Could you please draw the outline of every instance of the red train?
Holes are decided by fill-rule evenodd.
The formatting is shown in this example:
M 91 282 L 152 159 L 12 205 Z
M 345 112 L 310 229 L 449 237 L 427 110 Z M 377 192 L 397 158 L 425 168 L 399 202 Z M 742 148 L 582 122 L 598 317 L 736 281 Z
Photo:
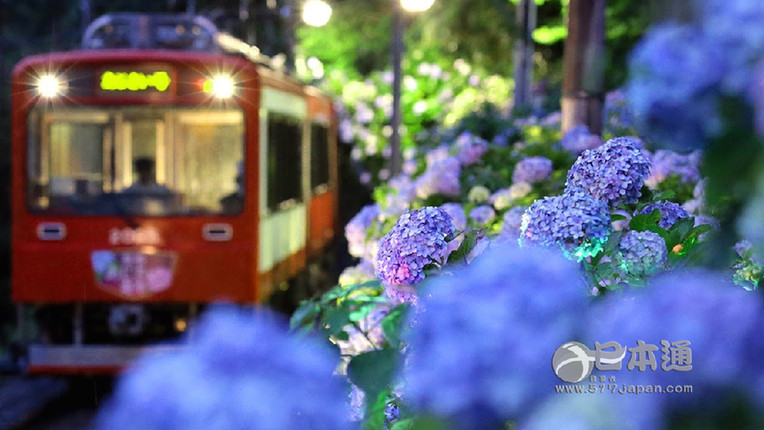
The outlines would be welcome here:
M 150 343 L 182 334 L 203 305 L 220 300 L 244 304 L 263 303 L 275 289 L 303 271 L 311 260 L 322 257 L 336 233 L 337 203 L 336 121 L 330 98 L 271 68 L 255 48 L 217 30 L 208 19 L 183 15 L 114 14 L 99 18 L 86 30 L 81 50 L 33 56 L 22 60 L 14 69 L 12 87 L 12 298 L 18 306 L 20 332 L 28 343 L 28 371 L 33 372 L 79 373 L 110 372 L 121 368 Z

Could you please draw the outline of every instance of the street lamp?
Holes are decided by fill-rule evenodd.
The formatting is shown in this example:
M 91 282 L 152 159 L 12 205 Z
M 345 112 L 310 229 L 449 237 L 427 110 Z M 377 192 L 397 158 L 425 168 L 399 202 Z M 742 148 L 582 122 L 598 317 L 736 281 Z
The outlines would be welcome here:
M 402 76 L 401 61 L 404 50 L 403 33 L 404 29 L 403 24 L 403 11 L 414 12 L 422 12 L 428 10 L 433 4 L 435 0 L 393 0 L 392 29 L 391 49 L 393 68 L 393 106 L 391 122 L 392 132 L 390 140 L 391 152 L 390 170 L 391 176 L 395 176 L 401 172 L 402 164 L 400 135 L 401 115 L 400 101 L 401 97 L 401 84 Z
M 319 27 L 326 25 L 331 17 L 332 9 L 330 5 L 322 0 L 308 0 L 303 4 L 302 17 L 303 21 L 310 26 Z

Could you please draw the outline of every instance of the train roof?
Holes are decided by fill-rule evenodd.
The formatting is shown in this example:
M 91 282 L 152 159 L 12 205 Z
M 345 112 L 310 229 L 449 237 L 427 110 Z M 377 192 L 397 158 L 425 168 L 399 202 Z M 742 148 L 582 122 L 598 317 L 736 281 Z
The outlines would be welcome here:
M 101 16 L 90 24 L 83 35 L 82 48 L 87 50 L 120 49 L 150 49 L 232 54 L 244 56 L 249 60 L 276 70 L 270 57 L 262 54 L 258 48 L 219 30 L 210 20 L 202 16 L 186 14 L 113 13 Z

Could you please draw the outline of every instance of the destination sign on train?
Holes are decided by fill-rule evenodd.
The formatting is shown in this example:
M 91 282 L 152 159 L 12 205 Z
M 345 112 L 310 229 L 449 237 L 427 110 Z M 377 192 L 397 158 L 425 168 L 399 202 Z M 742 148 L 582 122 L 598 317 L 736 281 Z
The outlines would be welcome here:
M 154 71 L 150 72 L 142 71 L 114 71 L 108 70 L 102 72 L 100 78 L 100 89 L 106 91 L 140 92 L 150 90 L 161 92 L 167 91 L 173 81 L 167 71 Z

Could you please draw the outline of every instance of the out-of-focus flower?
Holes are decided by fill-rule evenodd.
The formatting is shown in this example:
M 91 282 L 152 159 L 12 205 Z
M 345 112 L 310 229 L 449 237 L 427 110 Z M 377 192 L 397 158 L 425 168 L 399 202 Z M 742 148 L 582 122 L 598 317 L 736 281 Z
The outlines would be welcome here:
M 460 163 L 455 157 L 450 157 L 435 162 L 415 181 L 417 197 L 426 198 L 434 194 L 442 194 L 448 196 L 458 195 L 461 188 L 460 178 L 461 168 Z
M 530 184 L 526 182 L 516 182 L 511 185 L 508 190 L 509 197 L 512 201 L 523 198 L 530 194 L 532 188 Z
M 343 330 L 348 334 L 348 340 L 335 340 L 343 356 L 353 356 L 383 347 L 386 343 L 387 339 L 384 333 L 381 322 L 389 313 L 392 306 L 388 303 L 382 303 L 372 309 L 358 321 L 356 326 L 350 325 L 346 326 Z
M 514 199 L 510 196 L 510 191 L 507 187 L 507 189 L 501 189 L 495 192 L 490 196 L 489 201 L 495 209 L 500 211 L 505 209 L 509 207 Z
M 535 156 L 531 157 L 527 157 L 516 164 L 512 177 L 513 182 L 525 182 L 531 184 L 547 179 L 551 174 L 553 168 L 551 159 L 541 156 Z
M 632 54 L 629 66 L 631 75 L 627 90 L 629 99 L 638 120 L 665 145 L 681 148 L 699 148 L 706 138 L 718 132 L 720 124 L 716 110 L 716 98 L 721 77 L 726 70 L 725 55 L 716 41 L 698 28 L 687 26 L 665 25 L 652 28 L 638 44 Z
M 346 286 L 355 285 L 376 279 L 374 267 L 373 263 L 369 260 L 363 259 L 356 265 L 345 268 L 339 277 L 338 282 L 339 286 Z
M 522 244 L 536 244 L 546 247 L 559 247 L 568 258 L 575 258 L 579 260 L 597 253 L 601 250 L 611 231 L 610 213 L 606 203 L 593 197 L 579 189 L 566 189 L 563 195 L 544 198 L 533 203 L 526 211 L 523 216 L 520 239 Z
M 645 398 L 636 400 L 630 398 L 627 402 L 615 396 L 569 396 L 552 396 L 533 411 L 529 418 L 521 423 L 519 430 L 558 429 L 597 430 L 610 430 L 614 429 L 633 430 L 652 428 L 659 428 L 654 415 L 650 413 L 655 409 L 654 402 L 650 399 Z
M 468 196 L 468 201 L 475 203 L 481 203 L 486 202 L 490 198 L 491 194 L 490 190 L 485 187 L 480 185 L 476 185 L 469 191 Z
M 341 379 L 333 375 L 338 358 L 317 339 L 290 335 L 285 324 L 275 315 L 261 309 L 256 312 L 225 307 L 214 309 L 203 316 L 184 348 L 175 351 L 143 356 L 122 378 L 111 401 L 99 414 L 97 429 L 188 429 L 201 427 L 220 430 L 245 429 L 289 430 L 299 428 L 332 429 L 351 429 L 345 387 Z
M 583 125 L 578 125 L 567 131 L 561 140 L 560 145 L 566 150 L 576 155 L 580 154 L 586 150 L 594 149 L 600 146 L 602 142 L 599 136 L 591 134 L 587 126 Z
M 468 132 L 465 132 L 458 136 L 455 145 L 457 151 L 456 156 L 462 165 L 465 166 L 473 164 L 480 160 L 483 155 L 487 152 L 489 146 L 487 141 Z
M 446 260 L 447 240 L 456 232 L 449 214 L 441 208 L 429 207 L 404 213 L 398 220 L 390 232 L 381 239 L 375 262 L 376 275 L 385 284 L 415 284 L 424 279 L 424 267 L 432 263 L 443 264 Z
M 663 268 L 667 260 L 667 251 L 664 239 L 656 233 L 649 231 L 627 231 L 620 240 L 617 250 L 617 261 L 619 261 L 619 266 L 625 273 L 635 276 L 647 276 L 655 273 Z
M 539 355 L 548 354 L 574 335 L 575 322 L 586 304 L 586 293 L 577 266 L 554 253 L 541 249 L 523 249 L 506 245 L 493 247 L 452 276 L 436 278 L 422 295 L 417 324 L 406 338 L 411 352 L 403 373 L 406 384 L 403 399 L 417 411 L 449 418 L 457 429 L 475 429 L 498 428 L 497 424 L 523 416 L 529 407 L 549 393 L 547 387 L 554 385 L 556 377 L 548 368 L 548 360 L 539 360 Z
M 651 164 L 649 177 L 643 182 L 649 187 L 653 189 L 657 189 L 658 185 L 670 176 L 675 175 L 679 178 L 681 182 L 693 184 L 698 182 L 700 178 L 699 164 L 700 158 L 700 152 L 696 151 L 689 154 L 683 155 L 670 150 L 658 150 L 651 156 Z
M 485 205 L 480 205 L 482 206 L 477 206 L 470 210 L 469 217 L 472 221 L 481 226 L 486 224 L 495 218 L 496 214 L 494 210 L 491 206 Z
M 515 239 L 519 238 L 523 215 L 528 207 L 522 206 L 518 206 L 509 210 L 504 214 L 502 227 L 500 232 L 500 236 Z
M 608 203 L 611 209 L 623 204 L 635 203 L 641 195 L 641 189 L 644 180 L 648 177 L 650 164 L 641 151 L 639 144 L 630 138 L 621 137 L 612 139 L 596 149 L 585 151 L 576 161 L 568 172 L 566 186 L 580 188 L 589 194 Z
M 638 349 L 638 340 L 656 347 L 650 354 L 644 348 L 643 353 L 632 351 L 628 360 L 624 360 L 619 371 L 613 371 L 620 385 L 693 385 L 693 391 L 674 396 L 660 396 L 666 415 L 678 407 L 718 407 L 723 401 L 726 389 L 731 387 L 744 388 L 746 383 L 757 384 L 763 374 L 760 360 L 753 355 L 752 346 L 763 347 L 760 334 L 764 326 L 762 303 L 747 292 L 734 286 L 726 274 L 694 270 L 672 272 L 655 276 L 646 288 L 615 295 L 591 309 L 587 327 L 589 343 L 615 341 L 623 347 Z M 636 367 L 641 359 L 642 368 Z
M 368 230 L 380 214 L 379 206 L 375 204 L 371 204 L 363 207 L 360 212 L 351 219 L 345 227 L 345 236 L 348 242 L 348 251 L 351 256 L 361 258 L 367 256 L 368 244 L 367 242 Z
M 649 204 L 640 211 L 640 214 L 648 214 L 657 209 L 661 213 L 661 218 L 658 224 L 661 227 L 668 230 L 675 222 L 681 219 L 690 217 L 689 213 L 677 203 L 668 201 L 662 201 Z

